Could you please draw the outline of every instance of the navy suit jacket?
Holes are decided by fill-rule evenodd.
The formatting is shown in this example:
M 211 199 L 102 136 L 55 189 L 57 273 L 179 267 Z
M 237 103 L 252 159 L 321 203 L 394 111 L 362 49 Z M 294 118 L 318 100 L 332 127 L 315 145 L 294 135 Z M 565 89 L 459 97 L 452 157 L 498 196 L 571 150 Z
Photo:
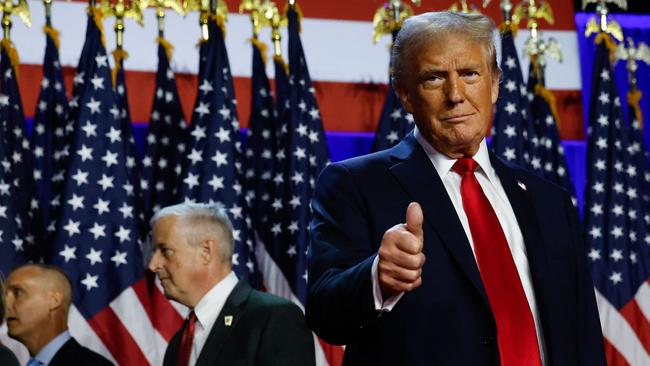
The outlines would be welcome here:
M 330 343 L 347 345 L 344 357 L 345 365 L 499 365 L 499 357 L 495 323 L 481 278 L 466 235 L 441 180 L 425 152 L 411 134 L 392 149 L 330 165 L 320 175 L 312 204 L 314 215 L 311 227 L 312 246 L 309 255 L 309 290 L 306 308 L 307 322 L 319 336 Z M 509 166 L 491 154 L 491 160 L 511 204 L 523 235 L 546 346 L 547 366 L 605 365 L 603 343 L 592 283 L 583 245 L 579 220 L 569 196 L 564 190 L 521 169 Z M 426 259 L 422 272 L 422 286 L 405 294 L 391 312 L 379 314 L 374 310 L 371 276 L 371 267 L 385 231 L 396 224 L 404 222 L 407 205 L 414 201 L 419 202 L 424 212 L 424 252 Z
M 99 354 L 87 348 L 80 345 L 74 338 L 70 338 L 57 352 L 49 363 L 50 366 L 66 366 L 70 365 L 89 366 L 109 366 L 113 365 L 110 361 Z
M 226 366 L 265 365 L 272 366 L 310 366 L 315 364 L 313 335 L 307 326 L 300 308 L 284 298 L 254 290 L 246 282 L 240 281 L 230 294 L 210 332 L 196 362 L 197 366 L 221 365 Z M 163 366 L 177 366 L 180 341 L 186 325 L 186 324 L 175 334 L 168 346 L 164 357 Z M 233 316 L 232 324 L 227 327 L 222 319 L 227 315 Z

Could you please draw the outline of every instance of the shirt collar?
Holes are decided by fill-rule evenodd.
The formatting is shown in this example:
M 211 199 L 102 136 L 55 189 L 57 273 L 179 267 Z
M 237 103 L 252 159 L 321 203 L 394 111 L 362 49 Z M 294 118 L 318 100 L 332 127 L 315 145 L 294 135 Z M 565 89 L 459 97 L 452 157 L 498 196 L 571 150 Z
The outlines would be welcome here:
M 442 180 L 446 174 L 450 172 L 452 167 L 457 159 L 453 159 L 436 150 L 425 138 L 419 131 L 416 126 L 414 129 L 414 136 L 425 152 L 433 164 L 436 171 Z M 490 181 L 494 182 L 495 178 L 495 173 L 490 160 L 486 140 L 484 137 L 479 146 L 479 150 L 477 152 L 472 158 L 478 163 L 479 167 L 477 171 L 482 171 Z
M 199 301 L 193 309 L 198 321 L 203 328 L 204 329 L 210 329 L 221 311 L 228 297 L 238 282 L 238 279 L 232 270 L 227 276 L 211 288 Z
M 46 346 L 42 348 L 34 358 L 38 360 L 42 365 L 48 365 L 52 359 L 59 350 L 71 337 L 70 331 L 66 330 L 58 335 L 49 342 Z

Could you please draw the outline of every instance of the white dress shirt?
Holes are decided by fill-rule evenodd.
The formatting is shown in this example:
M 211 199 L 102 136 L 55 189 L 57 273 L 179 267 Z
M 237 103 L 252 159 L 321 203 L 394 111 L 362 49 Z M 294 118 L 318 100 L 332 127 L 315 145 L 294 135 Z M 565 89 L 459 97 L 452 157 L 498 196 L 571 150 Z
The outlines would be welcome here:
M 495 212 L 503 230 L 522 284 L 523 289 L 533 317 L 539 346 L 542 365 L 545 365 L 545 349 L 539 314 L 537 307 L 524 240 L 515 215 L 500 180 L 490 162 L 486 141 L 481 142 L 478 152 L 472 158 L 480 165 L 474 173 L 482 189 Z M 464 210 L 460 188 L 462 177 L 450 169 L 457 161 L 435 150 L 415 127 L 414 134 L 416 139 L 428 156 L 442 181 L 461 223 L 471 247 L 475 259 L 474 245 L 467 216 Z M 378 279 L 378 256 L 376 256 L 371 271 L 375 307 L 376 311 L 389 312 L 396 305 L 404 293 L 401 293 L 383 301 L 381 290 Z
M 199 301 L 193 310 L 197 318 L 195 325 L 193 344 L 189 362 L 189 366 L 195 366 L 201 351 L 228 297 L 238 282 L 236 275 L 231 271 L 228 275 L 207 292 Z

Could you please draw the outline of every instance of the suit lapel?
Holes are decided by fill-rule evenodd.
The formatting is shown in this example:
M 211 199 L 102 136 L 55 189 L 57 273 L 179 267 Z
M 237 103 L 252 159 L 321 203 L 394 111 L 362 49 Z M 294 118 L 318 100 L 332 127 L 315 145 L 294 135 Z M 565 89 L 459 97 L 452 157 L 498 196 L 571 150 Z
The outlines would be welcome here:
M 217 357 L 222 347 L 237 326 L 243 306 L 250 295 L 251 287 L 243 281 L 240 281 L 231 292 L 213 326 L 200 354 L 196 364 L 197 366 L 206 365 L 211 365 L 216 364 Z
M 393 157 L 402 160 L 389 168 L 391 172 L 400 183 L 405 191 L 411 196 L 412 201 L 419 202 L 423 210 L 425 220 L 439 236 L 442 243 L 460 267 L 462 271 L 479 293 L 488 307 L 489 304 L 475 260 L 463 228 L 445 188 L 430 160 L 413 135 L 409 135 L 405 140 L 393 149 Z M 425 238 L 425 253 L 427 251 Z

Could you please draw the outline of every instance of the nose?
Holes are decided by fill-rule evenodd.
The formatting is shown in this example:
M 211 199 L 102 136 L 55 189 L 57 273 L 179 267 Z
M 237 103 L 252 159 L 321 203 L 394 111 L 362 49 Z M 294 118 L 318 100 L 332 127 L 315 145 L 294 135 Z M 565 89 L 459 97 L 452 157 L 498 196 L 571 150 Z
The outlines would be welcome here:
M 459 76 L 457 75 L 452 75 L 447 79 L 446 88 L 446 93 L 449 104 L 457 104 L 463 102 L 465 98 L 464 95 L 464 86 Z
M 147 266 L 149 270 L 155 273 L 160 267 L 159 252 L 155 250 Z
M 13 310 L 14 296 L 12 292 L 11 291 L 7 291 L 6 298 L 6 315 L 8 316 L 13 314 Z M 0 320 L 1 322 L 1 318 Z

